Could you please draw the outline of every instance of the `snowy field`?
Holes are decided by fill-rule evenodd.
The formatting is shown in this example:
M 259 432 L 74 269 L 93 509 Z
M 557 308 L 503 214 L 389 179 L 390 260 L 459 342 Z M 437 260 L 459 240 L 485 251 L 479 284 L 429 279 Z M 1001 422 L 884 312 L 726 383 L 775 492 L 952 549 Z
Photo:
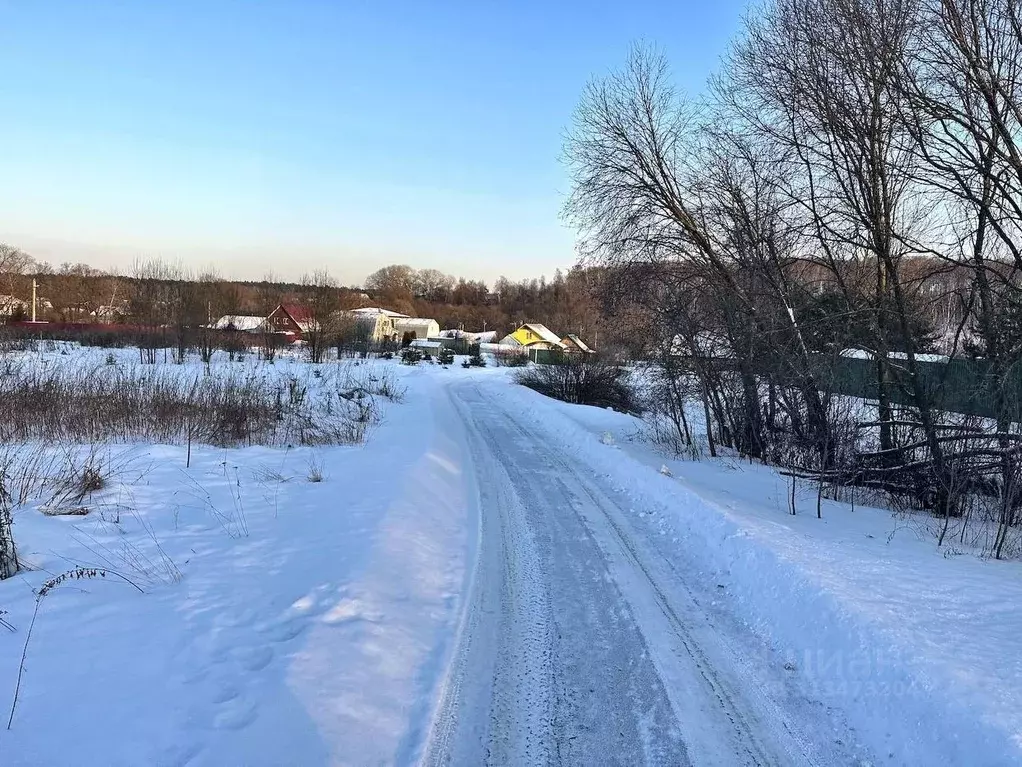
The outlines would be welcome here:
M 338 380 L 393 380 L 400 402 L 377 396 L 379 416 L 362 444 L 226 447 L 105 443 L 100 449 L 114 476 L 82 503 L 87 515 L 47 516 L 34 498 L 16 508 L 14 531 L 25 570 L 1 585 L 0 665 L 4 725 L 21 675 L 11 729 L 0 729 L 0 765 L 313 765 L 533 763 L 995 765 L 1022 763 L 1022 565 L 940 552 L 929 538 L 885 511 L 825 501 L 821 521 L 806 487 L 796 517 L 788 514 L 787 481 L 771 469 L 730 460 L 668 460 L 643 440 L 644 424 L 631 416 L 551 401 L 511 383 L 509 369 L 398 365 L 397 361 L 307 363 L 284 357 L 271 366 L 252 359 L 214 362 L 213 375 L 234 364 L 263 376 L 296 378 L 324 397 Z M 33 364 L 85 369 L 106 363 L 106 350 L 31 353 Z M 77 566 L 109 573 L 46 585 Z M 203 375 L 198 359 L 170 369 L 183 376 Z M 115 351 L 117 367 L 137 364 L 134 351 Z
M 103 568 L 133 581 L 141 590 L 114 576 L 61 583 L 42 598 L 28 649 L 18 703 L 10 730 L 0 730 L 0 765 L 299 765 L 412 761 L 422 739 L 465 572 L 473 520 L 455 444 L 442 431 L 449 418 L 436 394 L 443 376 L 381 360 L 378 364 L 406 392 L 400 404 L 377 398 L 383 415 L 364 445 L 229 449 L 193 446 L 188 469 L 186 446 L 108 445 L 103 450 L 119 468 L 107 486 L 87 500 L 88 516 L 45 517 L 31 501 L 16 510 L 14 530 L 25 571 L 0 584 L 0 616 L 17 631 L 0 628 L 0 679 L 6 723 L 38 589 L 52 577 L 78 566 Z M 336 362 L 317 367 L 285 358 L 269 366 L 250 357 L 242 364 L 268 377 L 298 376 L 313 389 L 331 379 Z M 87 368 L 105 364 L 105 349 L 64 354 L 44 353 L 37 363 Z M 196 359 L 183 366 L 158 366 L 186 377 L 203 374 Z M 115 351 L 120 367 L 137 366 L 137 352 Z M 346 375 L 360 376 L 362 367 L 346 361 Z

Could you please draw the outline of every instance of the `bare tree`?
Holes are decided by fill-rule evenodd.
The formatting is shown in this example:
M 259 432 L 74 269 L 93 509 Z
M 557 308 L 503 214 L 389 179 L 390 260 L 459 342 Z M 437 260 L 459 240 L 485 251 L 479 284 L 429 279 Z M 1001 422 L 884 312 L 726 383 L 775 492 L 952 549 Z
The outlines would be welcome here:
M 564 214 L 580 230 L 582 259 L 612 275 L 603 285 L 610 304 L 632 305 L 652 321 L 666 376 L 662 396 L 676 399 L 686 375 L 694 375 L 711 437 L 756 456 L 815 473 L 819 490 L 844 482 L 875 488 L 936 511 L 944 518 L 942 541 L 954 519 L 985 496 L 999 502 L 996 555 L 1022 518 L 1019 487 L 1018 363 L 1022 361 L 1021 152 L 1022 115 L 1017 92 L 1022 76 L 1022 18 L 1016 0 L 772 0 L 753 13 L 707 103 L 686 102 L 673 91 L 662 56 L 637 48 L 622 72 L 587 86 L 565 148 L 573 189 Z M 973 391 L 961 377 L 956 407 L 997 414 L 995 427 L 967 423 L 946 408 L 941 378 L 956 371 L 974 376 Z M 852 429 L 847 409 L 834 401 L 838 390 L 877 400 L 876 417 Z M 966 367 L 925 360 L 938 335 L 943 349 L 982 358 Z M 688 428 L 676 407 L 672 417 L 682 437 Z
M 583 233 L 583 256 L 593 263 L 617 269 L 643 264 L 644 281 L 632 283 L 633 295 L 647 302 L 668 328 L 684 342 L 693 361 L 724 354 L 732 364 L 738 389 L 725 399 L 718 396 L 721 436 L 747 454 L 765 459 L 767 441 L 760 394 L 761 359 L 783 357 L 785 375 L 802 394 L 801 410 L 810 416 L 792 420 L 809 439 L 825 445 L 826 420 L 806 343 L 794 312 L 790 268 L 797 260 L 797 231 L 785 215 L 783 195 L 778 193 L 782 165 L 769 158 L 766 146 L 700 115 L 699 109 L 680 100 L 669 83 L 665 59 L 652 51 L 635 49 L 624 72 L 587 87 L 565 150 L 575 186 L 565 214 Z M 691 309 L 714 315 L 715 340 L 706 354 L 704 323 Z M 725 381 L 700 364 L 706 386 L 711 389 Z
M 170 303 L 167 293 L 167 285 L 173 270 L 160 259 L 137 259 L 132 270 L 133 294 L 129 302 L 129 312 L 133 324 L 139 329 L 138 344 L 141 362 L 145 364 L 155 364 L 157 360 L 157 350 L 166 346 L 166 329 L 170 319 Z
M 340 301 L 337 283 L 325 269 L 303 276 L 302 283 L 304 291 L 303 306 L 307 313 L 306 326 L 303 330 L 303 336 L 311 363 L 320 363 L 327 349 L 331 346 L 336 335 L 337 327 L 336 323 L 341 319 L 338 313 Z
M 216 269 L 211 267 L 199 275 L 192 287 L 192 295 L 188 300 L 193 312 L 193 321 L 197 323 L 196 336 L 200 357 L 205 364 L 208 372 L 214 353 L 221 341 L 221 335 L 215 324 L 220 317 L 226 314 L 235 312 L 240 301 L 236 289 L 228 285 Z
M 971 283 L 961 301 L 965 311 L 954 340 L 974 329 L 976 340 L 966 339 L 971 351 L 987 361 L 992 384 L 985 393 L 995 404 L 1001 504 L 995 556 L 1001 556 L 1007 529 L 1015 524 L 1018 502 L 1018 457 L 1011 441 L 1013 369 L 1022 352 L 1013 318 L 1022 299 L 1017 281 L 1022 264 L 1022 146 L 1019 132 L 1022 127 L 1022 44 L 1020 10 L 1015 0 L 932 0 L 924 4 L 925 24 L 921 24 L 910 61 L 904 68 L 900 82 L 904 98 L 903 119 L 910 132 L 909 148 L 919 159 L 918 179 L 943 215 L 929 230 L 930 236 L 921 244 L 929 253 L 968 271 Z M 970 451 L 968 447 L 953 443 L 949 447 Z M 975 327 L 966 327 L 971 316 Z
M 425 269 L 414 272 L 414 291 L 416 295 L 433 302 L 447 302 L 451 300 L 456 281 L 455 277 L 441 272 L 435 269 Z M 372 275 L 373 280 L 377 278 Z
M 35 260 L 27 253 L 16 247 L 0 242 L 0 277 L 4 282 L 5 288 L 9 294 L 15 294 L 17 290 L 18 278 L 32 270 L 36 265 Z
M 369 275 L 363 284 L 367 290 L 379 293 L 387 297 L 394 298 L 411 299 L 415 294 L 419 278 L 416 272 L 412 267 L 405 265 L 392 265 L 383 267 Z

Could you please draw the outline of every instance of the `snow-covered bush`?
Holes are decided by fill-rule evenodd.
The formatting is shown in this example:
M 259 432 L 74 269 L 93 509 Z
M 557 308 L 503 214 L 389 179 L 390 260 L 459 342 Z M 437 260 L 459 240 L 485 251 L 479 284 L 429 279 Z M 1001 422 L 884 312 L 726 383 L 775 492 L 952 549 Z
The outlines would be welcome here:
M 392 402 L 399 402 L 403 401 L 406 391 L 404 388 L 397 385 L 393 377 L 388 372 L 372 374 L 368 379 L 369 389 L 372 394 L 382 397 Z
M 13 511 L 31 500 L 39 501 L 41 512 L 53 516 L 89 513 L 83 503 L 107 486 L 110 477 L 126 469 L 124 461 L 104 446 L 97 443 L 85 446 L 67 444 L 52 446 L 37 442 L 23 444 L 7 443 L 0 447 L 0 580 L 13 575 L 20 568 L 13 534 Z

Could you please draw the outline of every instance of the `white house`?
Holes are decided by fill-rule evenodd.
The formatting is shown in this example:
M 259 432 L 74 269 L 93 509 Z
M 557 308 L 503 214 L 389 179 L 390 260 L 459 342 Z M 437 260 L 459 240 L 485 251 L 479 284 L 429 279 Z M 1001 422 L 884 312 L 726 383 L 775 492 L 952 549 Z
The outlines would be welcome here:
M 341 310 L 335 314 L 336 322 L 339 329 L 346 328 L 352 319 L 355 323 L 358 330 L 355 336 L 361 340 L 368 339 L 375 343 L 395 340 L 394 319 L 392 315 L 396 314 L 387 310 L 372 308 L 367 309 Z
M 406 333 L 411 335 L 412 340 L 419 339 L 427 339 L 439 337 L 440 329 L 439 325 L 434 319 L 420 318 L 399 317 L 394 319 L 394 327 L 398 340 L 403 340 Z
M 423 339 L 416 339 L 411 342 L 409 346 L 417 349 L 426 355 L 438 356 L 443 348 L 443 344 L 439 341 Z

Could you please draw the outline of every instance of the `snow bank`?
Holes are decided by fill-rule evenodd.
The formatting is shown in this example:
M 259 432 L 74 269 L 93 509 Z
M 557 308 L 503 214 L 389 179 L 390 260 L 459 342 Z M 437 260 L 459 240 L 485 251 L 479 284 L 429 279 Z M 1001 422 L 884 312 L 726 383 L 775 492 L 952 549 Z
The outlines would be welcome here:
M 799 516 L 788 515 L 786 481 L 770 469 L 727 461 L 668 462 L 676 480 L 656 470 L 665 461 L 640 440 L 641 422 L 610 411 L 565 405 L 515 387 L 516 406 L 571 457 L 585 463 L 634 498 L 644 520 L 664 542 L 664 553 L 695 566 L 707 583 L 721 584 L 732 609 L 763 637 L 792 670 L 798 672 L 807 695 L 843 713 L 865 743 L 895 764 L 1016 765 L 1022 758 L 1022 663 L 1018 655 L 1022 624 L 1022 565 L 984 561 L 968 556 L 945 557 L 932 543 L 899 526 L 889 513 L 824 501 L 823 520 L 815 520 L 815 494 L 798 493 Z M 613 447 L 602 436 L 608 432 L 616 435 Z

